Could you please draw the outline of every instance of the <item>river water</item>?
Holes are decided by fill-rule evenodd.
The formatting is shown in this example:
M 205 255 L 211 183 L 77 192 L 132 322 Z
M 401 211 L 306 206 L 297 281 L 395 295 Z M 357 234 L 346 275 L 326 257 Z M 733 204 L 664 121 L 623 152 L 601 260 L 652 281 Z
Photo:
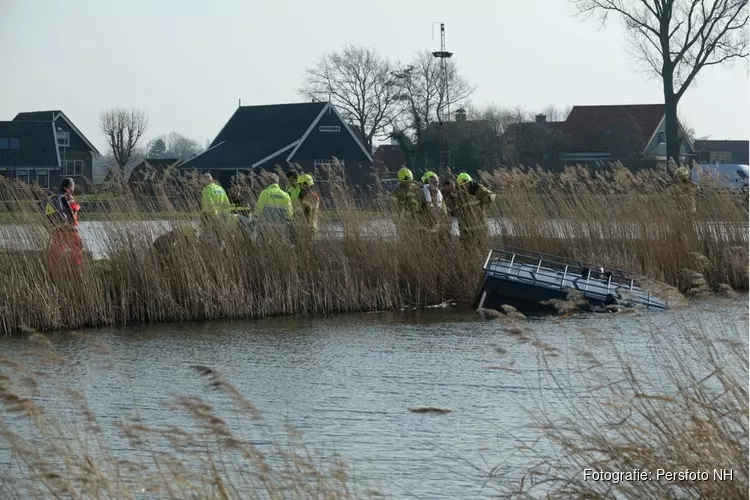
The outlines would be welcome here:
M 716 340 L 733 336 L 747 343 L 748 319 L 747 297 L 736 301 L 725 299 L 697 303 L 682 311 L 528 319 L 524 324 L 531 336 L 559 350 L 544 369 L 539 361 L 540 348 L 519 342 L 496 321 L 483 320 L 471 311 L 456 310 L 365 314 L 326 319 L 289 319 L 123 327 L 92 332 L 109 346 L 111 367 L 90 349 L 89 340 L 65 334 L 50 336 L 57 352 L 73 360 L 72 364 L 46 368 L 54 373 L 53 387 L 70 386 L 83 390 L 95 415 L 105 423 L 113 423 L 125 412 L 137 412 L 145 422 L 189 426 L 190 420 L 168 408 L 175 396 L 197 395 L 211 397 L 191 365 L 206 365 L 220 372 L 255 404 L 271 427 L 281 434 L 281 420 L 289 418 L 313 449 L 338 450 L 358 481 L 392 498 L 477 498 L 494 494 L 493 483 L 483 486 L 489 468 L 502 464 L 502 478 L 519 477 L 529 465 L 527 459 L 509 455 L 521 439 L 532 439 L 539 433 L 526 412 L 543 412 L 564 414 L 568 395 L 586 393 L 593 380 L 585 379 L 590 361 L 581 351 L 589 349 L 607 371 L 618 366 L 613 353 L 620 352 L 642 370 L 653 375 L 663 368 L 655 353 L 668 346 L 686 344 L 684 327 L 700 325 Z M 23 359 L 29 342 L 17 338 L 0 340 L 0 354 Z M 125 458 L 134 453 L 126 441 L 113 437 L 115 458 Z M 413 413 L 408 409 L 422 404 L 452 409 L 448 414 Z M 52 408 L 63 404 L 54 389 L 48 392 L 44 403 Z M 550 382 L 549 375 L 560 377 L 561 387 Z
M 118 239 L 118 235 L 135 234 L 142 236 L 143 241 L 152 242 L 159 236 L 180 225 L 189 224 L 198 229 L 198 224 L 193 221 L 127 221 L 117 222 L 84 220 L 80 224 L 79 229 L 86 250 L 96 259 L 106 258 L 108 251 Z M 671 231 L 665 224 L 655 223 L 645 226 L 635 223 L 569 220 L 548 220 L 543 222 L 538 221 L 532 229 L 547 237 L 565 238 L 572 234 L 588 238 L 607 238 L 612 236 L 636 238 L 649 237 L 655 238 Z M 0 224 L 0 248 L 12 250 L 27 250 L 36 249 L 46 241 L 46 234 L 42 231 L 41 226 Z M 716 222 L 704 222 L 695 224 L 701 238 L 705 235 L 711 238 L 734 242 L 739 241 L 748 242 L 748 223 L 739 224 Z M 365 237 L 388 238 L 396 237 L 396 230 L 393 221 L 382 219 L 372 219 L 363 221 L 352 228 Z M 525 234 L 529 231 L 528 223 L 506 219 L 488 219 L 489 233 L 493 235 L 515 236 Z M 345 232 L 344 223 L 332 220 L 322 224 L 318 234 L 318 238 L 342 238 Z M 458 223 L 454 218 L 452 228 L 453 235 L 459 235 Z

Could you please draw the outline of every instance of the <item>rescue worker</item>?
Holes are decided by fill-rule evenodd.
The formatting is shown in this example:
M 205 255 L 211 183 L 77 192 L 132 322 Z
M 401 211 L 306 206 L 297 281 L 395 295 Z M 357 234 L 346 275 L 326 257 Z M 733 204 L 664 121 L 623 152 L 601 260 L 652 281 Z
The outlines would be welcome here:
M 392 193 L 392 199 L 396 208 L 396 221 L 395 221 L 397 233 L 403 237 L 413 234 L 412 230 L 422 209 L 422 202 L 423 196 L 421 187 L 414 181 L 412 171 L 405 167 L 400 169 L 397 175 L 399 183 Z
M 320 206 L 320 199 L 314 188 L 314 178 L 309 174 L 303 174 L 298 177 L 299 195 L 299 199 L 301 207 L 301 212 L 307 225 L 314 235 L 318 229 L 318 217 Z
M 421 211 L 421 201 L 422 197 L 421 188 L 413 179 L 413 175 L 410 169 L 405 167 L 400 169 L 397 175 L 399 183 L 392 193 L 392 198 L 396 204 L 397 210 L 400 216 L 413 216 Z
M 467 248 L 481 247 L 481 251 L 485 251 L 489 243 L 489 232 L 488 223 L 483 210 L 495 200 L 495 194 L 488 189 L 472 179 L 468 173 L 464 172 L 458 175 L 456 183 L 458 188 L 456 195 L 456 202 L 455 213 L 458 220 L 460 237 L 461 240 Z
M 210 173 L 205 173 L 203 176 L 205 184 L 201 192 L 202 212 L 204 216 L 217 217 L 226 221 L 231 217 L 233 208 L 223 187 L 213 179 Z
M 207 234 L 211 235 L 210 238 L 214 238 L 219 242 L 221 249 L 225 248 L 226 241 L 229 235 L 227 232 L 236 227 L 236 217 L 233 213 L 233 207 L 229 200 L 226 192 L 220 184 L 214 180 L 210 173 L 205 173 L 203 176 L 204 186 L 201 193 L 201 210 L 203 227 Z
M 438 187 L 439 183 L 439 177 L 434 171 L 428 171 L 422 177 L 422 214 L 426 229 L 433 233 L 443 236 L 450 236 L 450 231 L 451 221 L 448 215 L 447 210 L 442 193 Z
M 299 179 L 299 175 L 297 171 L 292 169 L 286 173 L 288 187 L 287 185 L 286 193 L 290 196 L 290 198 L 293 205 L 299 197 L 300 192 L 300 188 L 298 184 Z
M 290 195 L 281 189 L 279 185 L 279 177 L 276 173 L 267 174 L 268 184 L 259 195 L 255 209 L 255 215 L 258 219 L 260 224 L 258 227 L 268 231 L 272 228 L 285 227 L 288 234 L 293 236 L 293 218 L 294 214 L 293 207 Z
M 58 270 L 63 253 L 69 253 L 69 262 L 71 266 L 77 267 L 81 265 L 83 260 L 83 242 L 78 232 L 78 213 L 81 207 L 74 197 L 75 183 L 72 178 L 68 177 L 61 181 L 59 192 L 46 200 L 44 204 L 44 210 L 51 232 L 51 236 L 48 269 L 51 274 Z

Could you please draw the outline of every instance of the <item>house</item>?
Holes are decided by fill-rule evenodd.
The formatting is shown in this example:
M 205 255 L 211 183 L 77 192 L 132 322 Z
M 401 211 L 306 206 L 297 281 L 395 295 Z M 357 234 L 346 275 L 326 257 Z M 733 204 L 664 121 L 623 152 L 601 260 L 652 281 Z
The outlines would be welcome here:
M 86 185 L 93 179 L 93 160 L 100 155 L 96 147 L 91 143 L 62 111 L 58 110 L 45 111 L 25 112 L 20 113 L 14 118 L 13 122 L 38 122 L 53 123 L 60 157 L 60 176 L 65 177 L 72 177 L 77 185 L 77 191 L 83 192 Z
M 56 136 L 53 122 L 35 122 L 1 121 L 0 126 L 0 175 L 8 178 L 20 180 L 28 184 L 37 183 L 42 187 L 46 188 L 59 185 L 61 160 L 56 142 Z
M 513 163 L 528 166 L 540 166 L 544 168 L 554 168 L 559 165 L 561 155 L 566 149 L 568 142 L 564 129 L 565 121 L 548 122 L 545 114 L 537 114 L 534 122 L 525 122 L 511 123 L 506 126 L 502 138 L 504 159 Z
M 733 164 L 748 165 L 750 153 L 750 141 L 746 140 L 698 140 L 694 141 L 694 149 L 698 155 L 698 162 L 701 164 Z
M 202 172 L 209 172 L 226 188 L 230 187 L 231 179 L 235 174 L 274 170 L 276 166 L 286 169 L 289 163 L 299 164 L 304 171 L 311 173 L 318 179 L 320 167 L 331 163 L 334 156 L 343 167 L 348 183 L 361 186 L 365 178 L 365 172 L 372 166 L 373 158 L 356 134 L 330 102 L 306 102 L 273 105 L 239 106 L 206 151 L 188 160 L 179 166 L 180 169 L 196 169 Z
M 561 128 L 567 138 L 567 145 L 560 157 L 563 163 L 570 164 L 620 160 L 627 164 L 635 162 L 643 166 L 653 166 L 667 163 L 665 112 L 663 104 L 574 106 Z M 695 157 L 694 147 L 678 121 L 678 132 L 681 138 L 681 157 L 683 161 L 692 161 Z

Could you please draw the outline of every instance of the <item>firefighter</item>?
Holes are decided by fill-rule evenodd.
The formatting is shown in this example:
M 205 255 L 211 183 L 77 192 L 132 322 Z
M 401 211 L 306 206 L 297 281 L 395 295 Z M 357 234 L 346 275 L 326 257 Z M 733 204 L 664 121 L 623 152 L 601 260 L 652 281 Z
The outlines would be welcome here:
M 419 222 L 417 219 L 423 207 L 423 194 L 421 186 L 413 180 L 413 175 L 410 169 L 405 167 L 400 169 L 397 175 L 399 183 L 397 187 L 393 190 L 391 197 L 396 207 L 396 218 L 395 222 L 396 226 L 397 234 L 403 237 L 407 237 L 414 232 L 415 225 Z
M 458 220 L 460 237 L 465 246 L 470 247 L 481 246 L 486 247 L 488 243 L 489 232 L 488 223 L 484 211 L 495 199 L 495 194 L 474 180 L 469 174 L 464 172 L 458 175 L 456 182 L 457 186 L 455 213 Z
M 320 199 L 314 188 L 314 178 L 309 174 L 303 174 L 298 177 L 299 196 L 298 197 L 301 207 L 301 212 L 308 227 L 314 234 L 318 229 L 318 218 L 320 207 Z
M 294 213 L 291 198 L 279 185 L 279 175 L 272 173 L 267 176 L 268 182 L 267 186 L 261 192 L 258 198 L 255 209 L 255 215 L 259 223 L 257 229 L 263 229 L 268 235 L 270 230 L 277 230 L 281 229 L 280 233 L 294 236 L 293 219 Z

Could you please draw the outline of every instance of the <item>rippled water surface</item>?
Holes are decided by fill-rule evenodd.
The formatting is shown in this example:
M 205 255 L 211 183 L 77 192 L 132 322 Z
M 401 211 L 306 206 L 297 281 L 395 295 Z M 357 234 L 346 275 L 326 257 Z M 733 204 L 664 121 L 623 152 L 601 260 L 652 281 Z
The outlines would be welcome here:
M 191 365 L 207 365 L 221 372 L 261 410 L 267 422 L 278 427 L 287 416 L 314 449 L 337 450 L 360 481 L 394 498 L 471 498 L 493 494 L 491 483 L 481 490 L 488 469 L 502 462 L 504 474 L 519 474 L 528 463 L 508 455 L 520 438 L 533 438 L 537 431 L 529 426 L 528 412 L 538 411 L 543 400 L 546 412 L 564 412 L 565 390 L 578 391 L 574 381 L 566 390 L 539 376 L 551 372 L 565 380 L 587 363 L 579 353 L 582 348 L 592 349 L 599 359 L 614 367 L 613 344 L 649 372 L 660 369 L 654 355 L 654 331 L 669 342 L 683 343 L 683 329 L 674 327 L 676 323 L 701 324 L 718 336 L 745 335 L 748 330 L 747 299 L 701 303 L 688 311 L 607 316 L 589 315 L 561 320 L 531 319 L 526 326 L 533 336 L 560 350 L 542 370 L 537 346 L 517 341 L 497 324 L 460 310 L 398 314 L 369 314 L 321 320 L 267 320 L 255 322 L 221 322 L 99 330 L 94 333 L 108 344 L 112 367 L 107 369 L 101 357 L 92 354 L 88 341 L 62 334 L 51 338 L 58 352 L 73 359 L 73 364 L 55 367 L 54 383 L 80 388 L 88 397 L 90 406 L 103 423 L 115 423 L 124 412 L 137 411 L 142 419 L 154 425 L 189 425 L 187 418 L 168 409 L 175 396 L 209 394 Z M 0 355 L 22 356 L 30 345 L 21 339 L 4 339 L 0 341 Z M 453 409 L 449 414 L 412 414 L 409 407 L 431 405 Z M 114 453 L 128 456 L 129 446 L 126 440 L 115 440 Z M 59 402 L 53 390 L 45 404 L 55 406 Z

